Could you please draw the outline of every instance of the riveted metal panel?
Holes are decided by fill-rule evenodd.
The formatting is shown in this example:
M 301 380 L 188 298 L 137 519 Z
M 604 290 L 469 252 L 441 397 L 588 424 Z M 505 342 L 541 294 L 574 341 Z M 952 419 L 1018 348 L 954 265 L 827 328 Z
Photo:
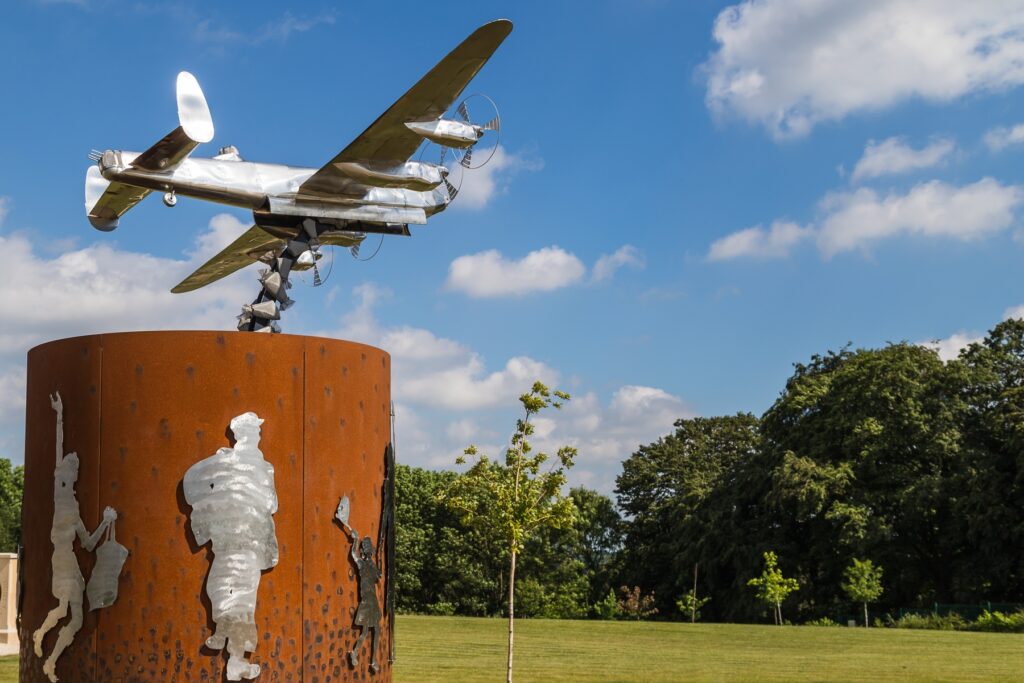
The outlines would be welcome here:
M 369 675 L 369 639 L 359 667 L 351 668 L 345 656 L 358 634 L 351 627 L 359 587 L 349 557 L 350 541 L 332 515 L 342 494 L 352 498 L 352 525 L 376 543 L 385 448 L 389 441 L 389 357 L 379 349 L 337 340 L 227 332 L 157 332 L 99 335 L 49 343 L 30 351 L 26 447 L 26 492 L 24 512 L 25 597 L 22 627 L 22 682 L 45 682 L 40 661 L 31 654 L 31 634 L 55 603 L 49 591 L 55 420 L 47 394 L 59 388 L 64 399 L 66 450 L 78 450 L 82 465 L 77 490 L 85 526 L 94 529 L 106 504 L 118 509 L 117 540 L 131 551 L 121 575 L 118 600 L 110 607 L 89 612 L 72 646 L 58 662 L 61 681 L 222 681 L 227 656 L 204 645 L 213 628 L 203 584 L 210 569 L 210 546 L 196 546 L 180 482 L 189 466 L 230 444 L 230 419 L 251 410 L 264 419 L 259 448 L 274 467 L 279 508 L 274 518 L 280 553 L 279 565 L 262 573 L 255 612 L 260 640 L 250 660 L 263 666 L 258 681 L 390 680 L 385 623 L 378 646 L 384 669 Z M 77 550 L 84 576 L 89 577 L 93 554 Z

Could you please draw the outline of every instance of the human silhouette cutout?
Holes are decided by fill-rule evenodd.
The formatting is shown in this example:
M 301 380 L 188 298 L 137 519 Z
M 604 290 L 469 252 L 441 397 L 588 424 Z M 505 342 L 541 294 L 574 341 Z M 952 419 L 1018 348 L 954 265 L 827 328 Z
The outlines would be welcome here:
M 79 504 L 75 494 L 75 486 L 79 472 L 79 458 L 75 452 L 64 455 L 63 406 L 59 392 L 50 397 L 52 407 L 56 414 L 56 464 L 54 474 L 54 514 L 50 537 L 53 544 L 51 590 L 58 603 L 49 613 L 40 627 L 33 634 L 34 653 L 38 657 L 43 658 L 43 638 L 70 611 L 70 619 L 61 629 L 53 649 L 43 665 L 43 671 L 51 682 L 57 682 L 56 661 L 73 640 L 82 625 L 84 595 L 86 584 L 74 552 L 74 541 L 77 536 L 83 548 L 91 552 L 104 533 L 117 516 L 113 508 L 107 507 L 104 511 L 102 521 L 90 535 L 81 519 Z

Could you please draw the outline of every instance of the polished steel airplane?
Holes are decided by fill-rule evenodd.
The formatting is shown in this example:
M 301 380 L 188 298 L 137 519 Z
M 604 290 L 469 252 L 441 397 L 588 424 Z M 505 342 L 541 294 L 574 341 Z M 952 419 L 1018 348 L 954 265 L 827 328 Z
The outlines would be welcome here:
M 424 139 L 455 151 L 467 167 L 472 147 L 489 131 L 497 131 L 501 124 L 497 116 L 482 124 L 472 123 L 465 102 L 456 107 L 456 118 L 442 118 L 513 28 L 508 20 L 497 20 L 480 27 L 445 57 L 350 144 L 320 169 L 243 161 L 234 147 L 224 147 L 213 159 L 189 158 L 196 146 L 213 140 L 214 129 L 208 105 L 195 77 L 184 71 L 177 78 L 178 127 L 143 153 L 114 150 L 92 153 L 95 164 L 86 173 L 85 202 L 90 224 L 102 231 L 114 230 L 122 216 L 152 191 L 164 192 L 164 204 L 174 207 L 178 194 L 253 210 L 254 226 L 170 291 L 180 293 L 198 289 L 256 261 L 269 266 L 260 272 L 261 293 L 240 315 L 238 330 L 277 332 L 280 311 L 293 303 L 287 294 L 289 272 L 314 267 L 322 245 L 357 247 L 368 233 L 409 235 L 409 224 L 425 224 L 429 217 L 445 209 L 457 193 L 444 164 L 411 160 Z

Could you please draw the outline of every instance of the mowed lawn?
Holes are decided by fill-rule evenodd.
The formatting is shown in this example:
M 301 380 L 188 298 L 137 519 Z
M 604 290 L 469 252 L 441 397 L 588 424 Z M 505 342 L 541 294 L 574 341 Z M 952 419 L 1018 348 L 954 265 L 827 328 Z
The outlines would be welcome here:
M 974 681 L 1024 681 L 1024 635 L 904 630 L 626 622 L 524 620 L 517 622 L 515 679 L 520 682 L 595 681 L 599 682 L 766 681 L 788 682 L 893 681 L 907 682 Z M 394 671 L 394 683 L 504 681 L 505 625 L 504 620 L 449 617 L 400 616 L 397 622 L 398 659 Z M 17 658 L 0 658 L 0 683 L 17 682 Z
M 592 681 L 635 681 L 639 682 L 724 681 L 866 681 L 1024 681 L 1024 635 L 873 628 L 869 629 L 681 623 L 523 620 L 516 623 L 515 678 L 519 682 Z M 496 619 L 402 616 L 396 620 L 397 659 L 394 670 L 396 683 L 504 681 L 506 622 Z

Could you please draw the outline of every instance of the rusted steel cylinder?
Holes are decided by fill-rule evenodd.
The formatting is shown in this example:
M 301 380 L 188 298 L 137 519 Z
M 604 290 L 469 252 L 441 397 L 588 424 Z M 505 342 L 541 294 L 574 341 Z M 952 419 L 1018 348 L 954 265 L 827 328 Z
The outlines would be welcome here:
M 59 392 L 62 401 L 64 453 L 76 452 L 80 463 L 75 488 L 80 515 L 87 534 L 98 528 L 107 505 L 116 509 L 116 541 L 128 548 L 114 604 L 93 611 L 85 600 L 83 624 L 55 665 L 59 681 L 189 681 L 225 681 L 227 653 L 206 646 L 215 626 L 205 586 L 215 551 L 195 543 L 182 484 L 185 473 L 195 463 L 233 445 L 230 422 L 250 410 L 263 419 L 259 448 L 274 470 L 278 508 L 273 517 L 280 559 L 260 576 L 255 613 L 257 644 L 247 660 L 262 667 L 255 681 L 391 681 L 391 625 L 385 605 L 386 577 L 375 584 L 382 612 L 377 649 L 380 671 L 371 671 L 371 637 L 365 639 L 354 666 L 348 657 L 363 629 L 355 624 L 360 592 L 349 529 L 334 517 L 342 495 L 350 499 L 349 528 L 371 539 L 381 565 L 386 554 L 379 541 L 384 509 L 385 460 L 390 441 L 390 357 L 380 349 L 347 341 L 299 336 L 217 332 L 145 332 L 86 336 L 50 342 L 29 351 L 28 362 L 21 616 L 21 683 L 48 681 L 42 667 L 70 616 L 63 617 L 42 639 L 43 658 L 34 654 L 33 636 L 59 602 L 52 577 L 55 494 L 56 413 L 50 397 Z M 75 539 L 74 552 L 84 580 L 89 580 L 96 556 Z

